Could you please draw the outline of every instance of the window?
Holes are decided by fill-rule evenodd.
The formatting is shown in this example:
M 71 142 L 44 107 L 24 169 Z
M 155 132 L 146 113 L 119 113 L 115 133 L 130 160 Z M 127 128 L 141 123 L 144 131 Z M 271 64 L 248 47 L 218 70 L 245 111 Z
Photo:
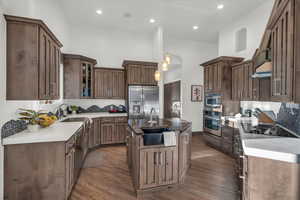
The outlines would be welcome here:
M 236 52 L 238 52 L 243 51 L 247 49 L 247 29 L 245 28 L 243 28 L 237 31 L 235 36 L 236 38 Z

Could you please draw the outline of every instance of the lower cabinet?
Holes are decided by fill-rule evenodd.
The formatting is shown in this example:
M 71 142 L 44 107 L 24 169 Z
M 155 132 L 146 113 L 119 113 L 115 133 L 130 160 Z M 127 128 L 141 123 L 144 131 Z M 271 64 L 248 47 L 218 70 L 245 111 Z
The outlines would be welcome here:
M 178 181 L 178 151 L 177 147 L 170 147 L 168 148 L 160 148 L 162 149 L 155 148 L 145 149 L 141 150 L 140 155 L 140 189 L 144 189 L 151 188 L 159 186 L 173 184 Z
M 205 132 L 203 134 L 203 138 L 207 145 L 208 145 L 230 156 L 233 156 L 234 154 L 234 128 L 230 127 L 232 126 L 222 125 L 222 130 L 221 128 L 222 133 L 221 137 Z
M 75 149 L 72 149 L 66 156 L 66 187 L 66 199 L 67 199 L 71 192 L 75 181 L 74 176 L 75 172 L 74 168 L 75 170 Z
M 105 124 L 101 124 L 101 144 L 111 144 L 115 143 L 115 132 L 116 134 L 115 128 L 115 124 L 113 123 L 103 123 Z
M 116 118 L 102 118 L 101 125 L 101 144 L 119 144 L 124 143 L 126 142 L 127 130 L 126 131 L 127 125 L 127 117 L 118 117 Z

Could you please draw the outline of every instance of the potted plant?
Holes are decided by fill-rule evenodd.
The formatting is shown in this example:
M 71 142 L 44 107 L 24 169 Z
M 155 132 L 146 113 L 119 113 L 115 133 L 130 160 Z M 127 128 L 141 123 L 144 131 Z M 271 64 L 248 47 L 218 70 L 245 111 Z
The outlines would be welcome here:
M 42 111 L 36 111 L 28 109 L 21 109 L 23 108 L 19 109 L 20 113 L 18 114 L 22 116 L 18 119 L 26 121 L 28 124 L 28 130 L 32 132 L 34 132 L 38 130 L 39 128 L 40 115 L 42 115 L 46 113 Z
M 72 114 L 77 114 L 78 108 L 79 110 L 78 106 L 72 105 L 71 104 L 70 108 L 72 112 Z

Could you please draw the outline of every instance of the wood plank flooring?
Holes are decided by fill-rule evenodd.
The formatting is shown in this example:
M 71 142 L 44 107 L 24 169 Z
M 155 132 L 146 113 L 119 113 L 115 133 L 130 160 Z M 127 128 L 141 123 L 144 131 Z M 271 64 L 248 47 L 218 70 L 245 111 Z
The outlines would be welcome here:
M 234 168 L 234 160 L 227 156 L 205 145 L 200 135 L 193 136 L 192 155 L 192 166 L 188 173 L 185 183 L 180 187 L 152 193 L 144 197 L 145 200 L 237 200 L 237 186 L 235 181 Z M 126 161 L 126 147 L 122 146 L 114 146 L 99 149 L 89 154 L 86 160 L 84 168 L 70 198 L 72 200 L 137 200 L 134 192 Z

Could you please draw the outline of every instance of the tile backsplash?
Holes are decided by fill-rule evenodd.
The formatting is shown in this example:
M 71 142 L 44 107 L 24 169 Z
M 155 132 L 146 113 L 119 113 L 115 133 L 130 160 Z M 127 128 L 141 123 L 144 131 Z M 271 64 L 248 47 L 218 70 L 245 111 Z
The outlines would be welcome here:
M 272 111 L 277 115 L 279 113 L 282 103 L 280 102 L 268 102 L 250 101 L 242 101 L 241 104 L 241 108 L 244 110 L 250 109 L 251 110 L 255 110 L 253 109 L 258 108 L 264 111 Z
M 264 111 L 272 111 L 276 114 L 277 118 L 277 123 L 278 123 L 287 128 L 295 133 L 300 135 L 300 104 L 289 103 L 273 102 L 252 102 L 245 101 L 241 102 L 241 107 L 243 110 L 259 108 Z

